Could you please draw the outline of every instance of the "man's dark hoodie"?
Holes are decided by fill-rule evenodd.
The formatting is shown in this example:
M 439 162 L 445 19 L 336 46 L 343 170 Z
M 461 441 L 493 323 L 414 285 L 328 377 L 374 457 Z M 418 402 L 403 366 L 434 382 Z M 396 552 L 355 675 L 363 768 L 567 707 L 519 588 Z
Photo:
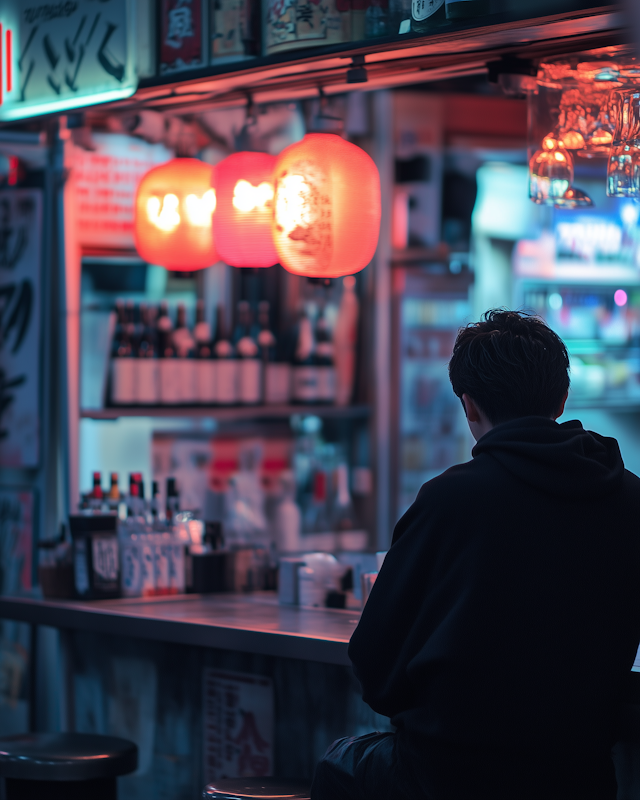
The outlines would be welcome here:
M 610 751 L 614 739 L 616 704 L 640 643 L 640 478 L 625 470 L 616 441 L 585 430 L 576 420 L 562 424 L 540 417 L 526 417 L 498 425 L 481 438 L 473 450 L 473 461 L 452 468 L 423 486 L 415 502 L 395 528 L 393 542 L 348 649 L 366 701 L 376 712 L 391 718 L 406 753 L 411 753 L 426 797 L 462 800 L 501 800 L 616 797 Z

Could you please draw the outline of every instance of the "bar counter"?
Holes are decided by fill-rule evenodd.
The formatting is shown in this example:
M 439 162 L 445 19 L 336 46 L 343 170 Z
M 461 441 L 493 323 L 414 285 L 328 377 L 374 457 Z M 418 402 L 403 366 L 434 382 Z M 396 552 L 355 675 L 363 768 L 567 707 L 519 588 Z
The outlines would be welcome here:
M 0 597 L 0 618 L 57 628 L 144 639 L 169 643 L 221 649 L 338 665 L 349 665 L 347 645 L 359 618 L 359 611 L 308 608 L 280 605 L 274 593 L 258 592 L 250 594 L 185 595 L 154 598 L 124 598 L 113 600 L 89 601 L 45 600 L 8 597 Z

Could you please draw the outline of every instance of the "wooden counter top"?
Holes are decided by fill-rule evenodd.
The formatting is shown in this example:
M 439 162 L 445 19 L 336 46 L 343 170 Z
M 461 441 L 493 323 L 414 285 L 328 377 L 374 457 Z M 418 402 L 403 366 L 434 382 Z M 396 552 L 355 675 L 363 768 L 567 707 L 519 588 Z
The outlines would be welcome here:
M 65 629 L 86 630 L 112 635 L 126 636 L 174 643 L 248 652 L 334 664 L 349 665 L 347 645 L 359 619 L 359 612 L 348 610 L 318 609 L 279 605 L 273 593 L 261 592 L 247 595 L 223 594 L 199 595 L 153 598 L 126 598 L 98 601 L 69 601 L 6 597 L 0 597 L 0 618 Z

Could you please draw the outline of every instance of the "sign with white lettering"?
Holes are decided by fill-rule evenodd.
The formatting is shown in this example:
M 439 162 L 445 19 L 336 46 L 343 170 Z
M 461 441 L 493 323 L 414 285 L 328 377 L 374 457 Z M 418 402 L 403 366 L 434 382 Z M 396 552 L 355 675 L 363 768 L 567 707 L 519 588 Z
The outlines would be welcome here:
M 268 678 L 263 676 L 204 668 L 204 701 L 203 705 L 204 737 L 204 776 L 207 783 L 225 778 L 269 776 L 273 774 L 274 706 L 273 682 Z
M 3 0 L 0 9 L 0 120 L 17 119 L 75 108 L 130 96 L 137 88 L 133 0 L 53 0 L 47 3 L 40 0 Z
M 40 275 L 42 224 L 41 191 L 34 189 L 7 189 L 0 192 L 0 467 L 37 467 L 39 459 L 40 299 Z

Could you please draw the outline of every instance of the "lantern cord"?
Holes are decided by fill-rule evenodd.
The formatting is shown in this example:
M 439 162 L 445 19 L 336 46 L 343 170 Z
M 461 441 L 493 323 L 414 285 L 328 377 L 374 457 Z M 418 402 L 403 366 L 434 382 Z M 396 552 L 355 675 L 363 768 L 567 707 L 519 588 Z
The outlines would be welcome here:
M 243 126 L 235 138 L 235 147 L 236 151 L 253 151 L 257 149 L 254 139 L 257 131 L 258 109 L 251 94 L 247 92 L 247 98 L 245 122 Z

